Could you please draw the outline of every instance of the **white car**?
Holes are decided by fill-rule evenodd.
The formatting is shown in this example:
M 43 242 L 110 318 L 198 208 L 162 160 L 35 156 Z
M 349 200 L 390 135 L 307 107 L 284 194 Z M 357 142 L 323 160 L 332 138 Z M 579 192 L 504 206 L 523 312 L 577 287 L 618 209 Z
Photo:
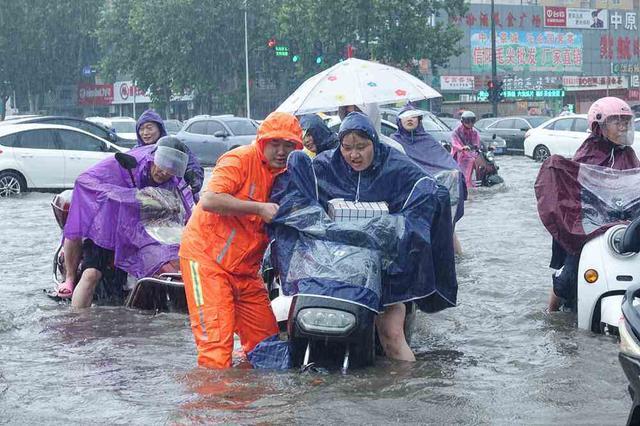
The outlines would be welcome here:
M 107 118 L 103 117 L 87 117 L 86 120 L 100 124 L 108 129 L 113 131 L 120 137 L 127 140 L 137 142 L 136 125 L 136 120 L 130 117 L 111 117 Z
M 78 175 L 98 162 L 118 152 L 124 152 L 125 150 L 109 142 L 82 130 L 68 126 L 48 124 L 16 124 L 16 125 L 0 127 L 0 198 L 35 189 L 57 189 L 72 188 Z
M 577 150 L 588 137 L 590 132 L 586 114 L 572 114 L 574 115 L 562 116 L 553 118 L 530 130 L 526 133 L 524 143 L 524 151 L 525 155 L 537 161 L 543 161 L 550 156 L 556 154 L 561 155 L 567 158 L 572 158 Z M 640 141 L 640 132 L 636 130 L 640 127 L 639 119 L 635 120 L 636 129 L 634 137 L 635 141 Z M 640 146 L 632 145 L 636 151 L 640 150 Z
M 553 118 L 530 130 L 525 134 L 524 147 L 524 154 L 529 157 L 537 161 L 543 161 L 551 155 L 558 154 L 570 159 L 589 135 L 588 128 L 587 114 L 575 114 Z

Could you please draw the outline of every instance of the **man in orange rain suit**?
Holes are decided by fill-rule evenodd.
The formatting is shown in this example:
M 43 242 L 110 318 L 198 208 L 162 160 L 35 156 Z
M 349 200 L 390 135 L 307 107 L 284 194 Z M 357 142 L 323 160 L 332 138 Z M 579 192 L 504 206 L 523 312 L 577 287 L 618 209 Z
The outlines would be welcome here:
M 193 213 L 184 231 L 179 254 L 189 311 L 191 327 L 196 341 L 199 365 L 214 368 L 227 368 L 232 365 L 233 335 L 238 333 L 245 354 L 250 351 L 261 341 L 279 331 L 271 308 L 266 289 L 258 274 L 259 267 L 268 242 L 264 224 L 269 223 L 277 212 L 278 205 L 268 202 L 274 178 L 285 169 L 288 155 L 295 149 L 302 149 L 302 131 L 297 119 L 289 113 L 273 112 L 260 124 L 254 144 L 237 148 L 224 154 L 217 162 L 205 193 Z

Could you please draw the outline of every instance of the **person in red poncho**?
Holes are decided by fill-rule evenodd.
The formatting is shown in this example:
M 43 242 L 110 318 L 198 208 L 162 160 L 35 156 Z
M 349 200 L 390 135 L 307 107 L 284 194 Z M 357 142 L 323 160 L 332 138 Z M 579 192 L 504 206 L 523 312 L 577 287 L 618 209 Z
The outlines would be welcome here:
M 619 170 L 640 168 L 640 162 L 631 146 L 634 138 L 633 113 L 628 104 L 619 98 L 605 97 L 594 102 L 587 113 L 591 133 L 574 155 L 572 168 L 569 161 L 559 156 L 552 156 L 542 166 L 535 185 L 539 214 L 542 221 L 553 237 L 551 268 L 556 269 L 553 278 L 553 287 L 549 300 L 549 311 L 558 311 L 562 303 L 568 307 L 573 307 L 576 300 L 578 267 L 582 246 L 590 239 L 607 229 L 603 227 L 589 234 L 575 230 L 575 221 L 561 209 L 568 209 L 572 200 L 570 194 L 558 194 L 559 187 L 567 187 L 561 176 L 576 174 L 580 164 L 594 165 Z

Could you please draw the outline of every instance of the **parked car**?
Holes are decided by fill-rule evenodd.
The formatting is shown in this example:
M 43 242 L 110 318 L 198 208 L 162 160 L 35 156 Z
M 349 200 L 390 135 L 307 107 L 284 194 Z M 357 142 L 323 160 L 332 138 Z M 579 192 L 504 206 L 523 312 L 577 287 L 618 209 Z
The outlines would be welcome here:
M 136 120 L 130 117 L 111 117 L 107 118 L 103 117 L 87 117 L 86 119 L 89 121 L 100 124 L 117 134 L 121 138 L 133 143 L 135 145 L 137 143 Z
M 201 115 L 192 118 L 185 123 L 183 128 L 175 135 L 187 145 L 202 165 L 214 165 L 219 157 L 227 151 L 242 145 L 250 144 L 255 138 L 258 126 L 255 121 L 247 118 L 230 115 L 221 115 L 215 116 Z
M 486 150 L 492 149 L 495 154 L 506 154 L 506 141 L 502 138 L 498 136 L 494 133 L 488 132 L 481 129 L 476 128 L 480 136 L 480 139 L 483 146 Z M 454 118 L 446 117 L 437 117 L 453 131 L 457 128 L 460 123 L 460 120 Z
M 561 155 L 567 158 L 572 158 L 577 150 L 587 138 L 589 134 L 587 114 L 574 114 L 572 115 L 564 116 L 553 118 L 544 123 L 540 126 L 527 132 L 524 144 L 524 154 L 529 157 L 537 161 L 543 161 L 550 156 L 556 154 Z M 640 140 L 640 135 L 638 119 L 634 122 L 635 128 L 634 140 Z M 633 145 L 634 149 L 638 150 L 640 147 Z
M 549 117 L 543 116 L 512 116 L 493 119 L 494 121 L 485 126 L 484 120 L 479 120 L 477 124 L 478 128 L 488 132 L 494 133 L 506 140 L 508 154 L 523 154 L 524 150 L 523 144 L 526 132 L 533 128 L 537 127 L 549 119 Z
M 0 198 L 35 189 L 57 189 L 72 188 L 78 175 L 91 166 L 116 152 L 121 152 L 125 150 L 90 133 L 68 126 L 49 124 L 17 124 L 13 125 L 0 126 Z
M 59 116 L 39 116 L 35 115 L 13 120 L 1 122 L 0 125 L 13 124 L 41 123 L 44 124 L 56 124 L 74 127 L 92 134 L 124 148 L 131 148 L 135 146 L 135 142 L 128 139 L 124 139 L 113 131 L 102 125 L 83 119 L 73 117 Z
M 183 123 L 180 121 L 176 119 L 166 119 L 168 120 L 164 120 L 165 129 L 169 135 L 175 135 L 182 129 Z
M 568 158 L 572 157 L 580 146 L 588 136 L 588 123 L 586 114 L 578 114 L 572 115 L 562 116 L 550 119 L 537 128 L 527 131 L 524 143 L 524 155 L 539 161 L 543 161 L 551 155 L 558 154 Z

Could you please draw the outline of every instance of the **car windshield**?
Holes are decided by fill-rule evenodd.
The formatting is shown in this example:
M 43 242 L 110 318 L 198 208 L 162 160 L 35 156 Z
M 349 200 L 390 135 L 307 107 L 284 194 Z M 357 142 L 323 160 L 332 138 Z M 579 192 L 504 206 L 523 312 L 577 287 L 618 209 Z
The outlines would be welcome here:
M 165 129 L 169 132 L 177 132 L 181 130 L 182 126 L 182 124 L 176 121 L 166 121 L 164 123 L 165 125 Z
M 257 133 L 257 129 L 251 120 L 230 120 L 225 122 L 230 129 L 233 134 L 237 136 L 244 135 L 254 135 Z
M 136 124 L 134 121 L 128 122 L 130 121 L 113 121 L 112 123 L 112 127 L 116 132 L 117 133 L 136 133 Z
M 533 128 L 537 127 L 548 120 L 549 118 L 550 117 L 542 116 L 536 116 L 532 117 L 527 117 L 526 119 L 530 124 Z

